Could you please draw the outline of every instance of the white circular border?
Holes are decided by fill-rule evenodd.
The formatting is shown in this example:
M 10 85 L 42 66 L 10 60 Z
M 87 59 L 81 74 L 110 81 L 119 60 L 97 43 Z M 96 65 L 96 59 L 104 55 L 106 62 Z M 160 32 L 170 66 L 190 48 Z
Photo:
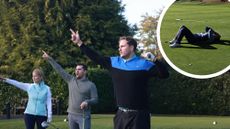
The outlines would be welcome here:
M 212 74 L 206 75 L 197 75 L 186 72 L 182 70 L 173 64 L 166 55 L 166 54 L 163 49 L 161 44 L 160 35 L 160 31 L 161 23 L 165 14 L 168 9 L 176 0 L 173 0 L 169 2 L 165 7 L 162 12 L 159 19 L 157 27 L 157 40 L 160 51 L 162 55 L 166 61 L 173 69 L 182 74 L 189 77 L 199 79 L 206 79 L 215 77 L 220 75 L 228 71 L 229 69 L 230 71 L 230 65 L 228 66 L 224 69 L 218 72 Z

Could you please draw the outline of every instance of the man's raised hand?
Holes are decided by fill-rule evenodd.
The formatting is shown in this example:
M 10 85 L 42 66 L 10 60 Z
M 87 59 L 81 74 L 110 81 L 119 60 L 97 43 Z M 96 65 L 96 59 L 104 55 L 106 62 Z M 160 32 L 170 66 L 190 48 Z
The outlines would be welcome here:
M 73 43 L 78 45 L 79 46 L 83 45 L 82 44 L 82 40 L 81 42 L 80 37 L 77 30 L 76 33 L 74 30 L 70 29 L 71 33 L 71 39 Z
M 47 60 L 51 57 L 43 50 L 42 49 L 43 54 L 42 57 L 46 60 Z
M 0 81 L 5 81 L 6 79 L 0 75 Z

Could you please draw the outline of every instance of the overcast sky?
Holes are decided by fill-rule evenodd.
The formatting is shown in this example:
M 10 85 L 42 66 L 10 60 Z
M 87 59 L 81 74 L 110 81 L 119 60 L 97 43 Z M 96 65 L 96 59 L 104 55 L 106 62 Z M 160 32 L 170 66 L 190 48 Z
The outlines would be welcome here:
M 175 0 L 122 0 L 122 3 L 126 5 L 125 8 L 125 12 L 124 14 L 130 24 L 138 24 L 142 19 L 143 18 L 140 16 L 146 15 L 144 14 L 148 13 L 148 15 L 152 16 L 156 15 L 156 12 L 162 9 L 167 5 L 173 1 Z

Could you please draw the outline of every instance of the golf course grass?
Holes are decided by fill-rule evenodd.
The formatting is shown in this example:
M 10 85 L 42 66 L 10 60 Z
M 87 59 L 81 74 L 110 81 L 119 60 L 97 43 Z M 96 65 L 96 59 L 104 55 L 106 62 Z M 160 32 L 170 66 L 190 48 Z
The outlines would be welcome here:
M 188 2 L 175 2 L 170 6 L 165 14 L 161 23 L 160 34 L 160 38 L 162 47 L 165 53 L 168 58 L 175 66 L 184 71 L 192 74 L 199 75 L 207 75 L 215 73 L 220 71 L 224 69 L 230 65 L 230 26 L 228 25 L 230 22 L 230 4 L 228 3 L 222 4 L 224 3 L 212 3 Z M 168 41 L 172 40 L 175 36 L 178 30 L 182 25 L 187 26 L 193 33 L 197 33 L 204 32 L 205 27 L 208 26 L 212 27 L 216 31 L 221 34 L 221 42 L 215 43 L 207 47 L 203 48 L 199 46 L 188 44 L 186 39 L 184 38 L 182 42 L 182 47 L 178 48 L 170 48 Z
M 229 129 L 230 125 L 230 117 L 224 116 L 159 116 L 153 115 L 151 118 L 151 129 Z M 93 114 L 92 117 L 92 129 L 113 129 L 113 116 L 115 115 L 105 115 Z M 22 118 L 18 118 L 20 119 L 0 120 L 0 129 L 24 129 L 25 127 L 24 122 Z M 65 116 L 54 116 L 52 124 L 59 128 L 60 129 L 68 129 L 68 127 L 67 122 L 62 121 L 67 117 Z M 216 124 L 212 124 L 215 120 Z M 52 129 L 51 125 L 48 129 Z

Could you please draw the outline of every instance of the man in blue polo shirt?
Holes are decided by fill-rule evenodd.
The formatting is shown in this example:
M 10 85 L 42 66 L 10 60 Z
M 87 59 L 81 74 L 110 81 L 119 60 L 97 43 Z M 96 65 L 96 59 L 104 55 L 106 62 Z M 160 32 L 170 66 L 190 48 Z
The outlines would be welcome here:
M 148 100 L 149 98 L 148 91 L 148 87 L 147 83 L 150 77 L 154 77 L 167 78 L 169 74 L 166 68 L 162 63 L 157 60 L 150 61 L 138 56 L 135 54 L 137 43 L 132 37 L 121 37 L 119 41 L 119 52 L 120 56 L 108 57 L 101 56 L 89 48 L 85 45 L 83 43 L 80 39 L 78 32 L 71 30 L 72 34 L 72 39 L 73 43 L 80 47 L 81 51 L 83 51 L 89 58 L 109 71 L 112 78 L 116 100 L 118 110 L 114 119 L 114 129 L 150 129 L 150 119 L 149 104 Z

